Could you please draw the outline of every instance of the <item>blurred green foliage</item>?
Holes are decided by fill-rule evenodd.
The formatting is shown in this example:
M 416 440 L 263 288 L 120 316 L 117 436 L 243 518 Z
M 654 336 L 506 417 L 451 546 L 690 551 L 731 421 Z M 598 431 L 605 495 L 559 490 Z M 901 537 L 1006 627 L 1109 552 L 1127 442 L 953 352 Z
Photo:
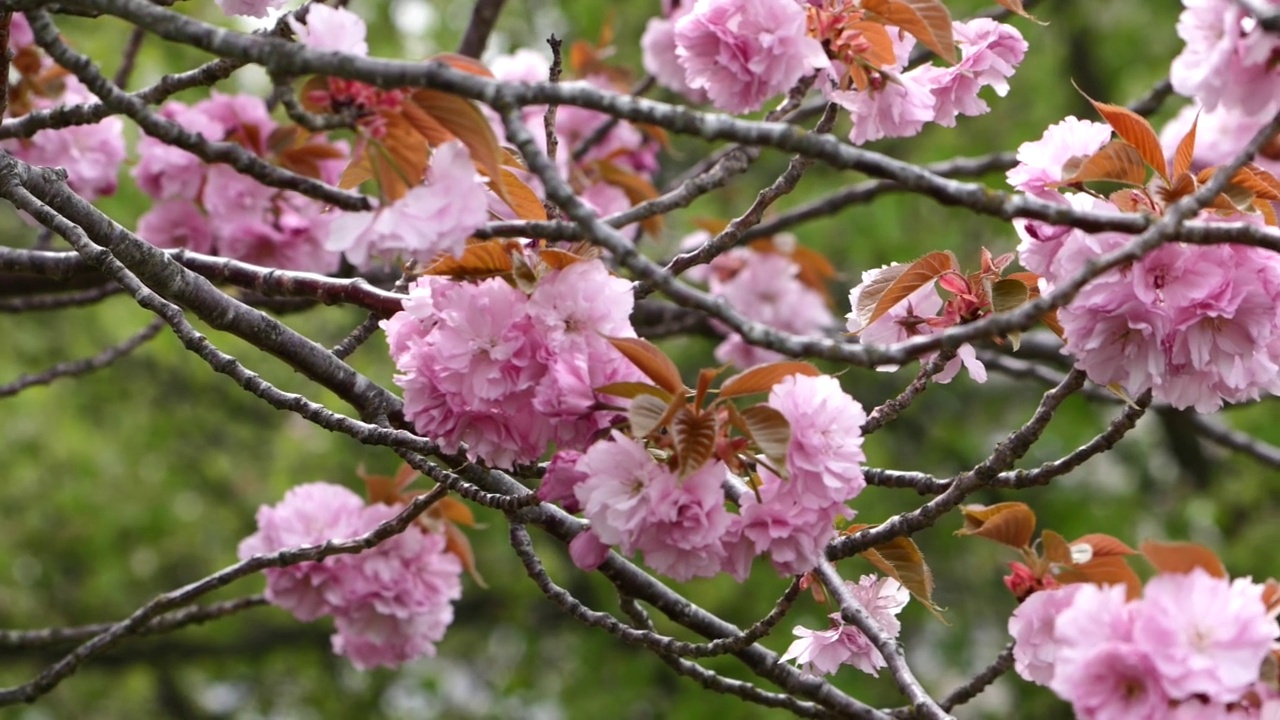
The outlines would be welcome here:
M 38 628 L 118 619 L 160 592 L 185 584 L 234 561 L 236 542 L 253 530 L 253 510 L 298 483 L 322 479 L 358 486 L 356 467 L 391 474 L 398 458 L 275 411 L 232 385 L 164 334 L 127 359 L 100 374 L 26 391 L 0 403 L 0 628 Z M 480 511 L 483 528 L 471 533 L 488 590 L 470 583 L 438 656 L 397 671 L 359 673 L 329 653 L 326 622 L 303 625 L 268 607 L 166 636 L 131 640 L 91 663 L 36 705 L 2 713 L 16 718 L 627 718 L 777 717 L 781 715 L 704 691 L 654 658 L 570 620 L 542 598 L 508 548 L 502 516 Z M 1134 544 L 1146 536 L 1196 540 L 1220 548 L 1234 574 L 1271 575 L 1268 548 L 1279 540 L 1269 473 L 1187 437 L 1176 416 L 1146 418 L 1117 449 L 1049 487 L 1019 493 L 1049 526 L 1069 537 L 1106 530 Z M 1097 99 L 1122 103 L 1138 97 L 1163 76 L 1179 44 L 1174 32 L 1177 3 L 1048 2 L 1033 7 L 1044 26 L 1015 18 L 1031 49 L 1006 98 L 990 98 L 992 113 L 875 148 L 916 163 L 1015 148 L 1067 114 L 1091 115 L 1071 80 Z M 999 581 L 1010 554 L 981 540 L 952 538 L 956 517 L 916 536 L 931 562 L 949 627 L 913 604 L 903 615 L 903 642 L 926 687 L 943 694 L 994 658 L 1006 640 L 1004 624 L 1014 603 Z M 843 273 L 835 293 L 840 299 L 862 271 L 945 247 L 972 265 L 981 247 L 1010 252 L 1017 242 L 1008 225 L 916 197 L 895 194 L 797 229 L 801 242 L 825 252 Z M 1042 388 L 996 375 L 983 387 L 964 379 L 929 391 L 897 422 L 867 441 L 870 465 L 950 474 L 971 466 L 1032 412 Z M 92 308 L 0 318 L 0 382 L 63 360 L 90 355 L 143 326 L 150 319 L 125 296 Z M 490 52 L 544 46 L 545 36 L 594 39 L 607 19 L 617 30 L 617 62 L 638 68 L 637 38 L 659 3 L 529 0 L 505 8 Z M 469 0 L 353 0 L 350 6 L 369 21 L 374 54 L 420 58 L 455 46 L 470 13 Z M 766 611 L 787 584 L 763 565 L 743 587 L 726 578 L 683 585 L 693 601 L 735 622 L 749 623 Z M 670 218 L 660 255 L 699 217 L 730 217 L 785 168 L 788 157 L 767 151 L 746 176 Z M 1067 718 L 1067 709 L 1044 691 L 1007 677 L 958 713 L 965 718 Z M 1070 399 L 1022 466 L 1059 457 L 1097 433 L 1116 410 Z M 213 341 L 276 384 L 345 410 L 336 399 L 241 341 L 210 331 Z M 617 610 L 607 583 L 575 571 L 560 546 L 538 543 L 551 575 L 594 608 Z M 113 71 L 127 27 L 111 19 L 66 21 L 66 35 Z M 196 51 L 147 38 L 132 88 L 207 59 Z M 319 342 L 335 343 L 364 318 L 355 308 L 319 308 L 283 318 Z M 915 370 L 890 375 L 855 369 L 842 375 L 848 387 L 868 408 L 899 391 Z M 914 494 L 870 488 L 855 502 L 860 522 L 877 522 L 920 503 Z M 67 648 L 0 653 L 0 684 L 22 683 Z M 834 682 L 872 705 L 901 704 L 891 681 L 846 671 Z M 863 178 L 815 166 L 780 210 Z M 124 177 L 120 193 L 100 205 L 127 226 L 145 209 L 145 197 Z M 379 336 L 352 358 L 359 370 L 389 384 L 392 370 Z M 1276 442 L 1280 433 L 1261 405 L 1229 411 L 1233 424 Z M 793 624 L 819 625 L 826 610 L 806 596 L 768 645 L 781 651 Z M 713 362 L 708 340 L 668 342 L 688 373 Z M 711 149 L 697 139 L 674 139 L 669 176 Z M 32 231 L 11 215 L 0 219 L 9 244 L 30 243 Z M 263 92 L 265 79 L 243 70 L 221 88 Z M 210 0 L 184 3 L 184 11 L 214 21 L 221 15 Z M 260 579 L 236 583 L 217 599 L 260 591 Z M 987 6 L 973 0 L 956 0 L 952 11 L 960 18 Z M 716 659 L 708 667 L 740 676 L 733 660 Z M 851 559 L 842 570 L 853 579 L 871 567 Z M 1015 497 L 988 490 L 972 500 L 990 503 Z M 1002 188 L 1001 174 L 984 179 Z

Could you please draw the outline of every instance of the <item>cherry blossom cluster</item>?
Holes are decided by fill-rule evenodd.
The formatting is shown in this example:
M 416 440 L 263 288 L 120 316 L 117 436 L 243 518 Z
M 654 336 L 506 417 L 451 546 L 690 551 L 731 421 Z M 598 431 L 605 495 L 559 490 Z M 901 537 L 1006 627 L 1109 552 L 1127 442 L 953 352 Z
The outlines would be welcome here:
M 1152 389 L 1155 399 L 1209 413 L 1225 403 L 1252 400 L 1264 393 L 1280 393 L 1280 323 L 1273 309 L 1280 300 L 1280 269 L 1270 252 L 1251 246 L 1166 244 L 1128 266 L 1110 271 L 1086 285 L 1073 301 L 1057 313 L 1067 340 L 1064 348 L 1095 383 L 1120 386 L 1133 396 Z M 1019 165 L 1008 172 L 1009 183 L 1028 194 L 1083 210 L 1120 213 L 1114 203 L 1086 192 L 1063 192 L 1064 169 L 1101 148 L 1112 137 L 1109 126 L 1069 117 L 1048 129 L 1040 140 L 1023 144 L 1018 152 Z M 1036 221 L 1019 220 L 1014 223 L 1021 241 L 1018 250 L 1022 265 L 1041 276 L 1042 289 L 1047 289 L 1080 271 L 1088 260 L 1123 247 L 1131 238 L 1121 233 L 1091 233 Z M 1263 223 L 1260 215 L 1231 215 L 1230 220 Z M 1208 210 L 1199 219 L 1213 221 L 1220 216 Z
M 741 582 L 750 574 L 753 558 L 766 554 L 781 575 L 803 574 L 816 566 L 828 541 L 835 537 L 835 520 L 854 516 L 846 504 L 864 489 L 861 426 L 867 417 L 861 405 L 842 390 L 835 377 L 794 374 L 786 377 L 772 387 L 766 404 L 783 416 L 791 429 L 784 467 L 772 468 L 763 460 L 746 483 L 717 458 L 682 476 L 665 462 L 664 453 L 616 430 L 608 441 L 594 443 L 584 453 L 559 453 L 549 466 L 538 494 L 543 500 L 560 502 L 567 510 L 583 513 L 591 527 L 576 537 L 569 548 L 575 561 L 583 569 L 594 569 L 605 559 L 611 545 L 629 557 L 640 551 L 647 566 L 678 580 L 729 573 Z M 738 513 L 729 512 L 727 502 L 736 502 Z
M 1265 587 L 1246 578 L 1231 580 L 1196 568 L 1185 574 L 1161 573 L 1148 581 L 1140 598 L 1129 600 L 1124 585 L 1073 584 L 1032 593 L 1015 611 L 1007 624 L 1014 639 L 1015 670 L 1024 679 L 1049 687 L 1072 706 L 1081 720 L 1147 720 L 1273 717 L 1280 708 L 1280 696 L 1265 676 L 1264 664 L 1271 656 L 1279 630 L 1264 598 Z
M 113 115 L 96 123 L 40 130 L 28 138 L 13 138 L 0 141 L 0 148 L 31 164 L 65 168 L 70 188 L 89 201 L 115 193 L 120 169 L 126 157 L 123 121 Z M 13 55 L 10 65 L 18 81 L 8 80 L 8 103 L 4 117 L 19 117 L 33 111 L 51 110 L 60 106 L 95 101 L 96 97 L 75 77 L 56 64 L 35 45 L 32 31 L 23 13 L 13 13 L 9 30 L 9 50 Z
M 823 676 L 835 673 L 842 665 L 849 665 L 873 676 L 878 676 L 878 670 L 886 666 L 885 658 L 860 629 L 843 621 L 839 611 L 829 614 L 830 626 L 824 630 L 812 630 L 798 625 L 792 629 L 797 637 L 778 662 L 794 661 L 803 672 L 812 676 Z M 901 632 L 901 624 L 896 617 L 906 605 L 910 596 L 908 590 L 894 578 L 863 575 L 858 583 L 843 581 L 851 597 L 863 607 L 890 639 L 896 639 Z
M 890 25 L 885 36 L 892 44 L 893 57 L 867 71 L 871 46 L 858 29 L 864 16 L 860 6 L 847 0 L 810 1 L 788 0 L 698 0 L 692 3 L 666 4 L 663 15 L 650 20 L 642 40 L 645 67 L 662 85 L 698 103 L 707 101 L 730 113 L 758 111 L 767 100 L 791 89 L 800 79 L 817 73 L 818 86 L 829 99 L 848 110 L 853 120 L 850 142 L 860 144 L 885 137 L 907 137 L 919 133 L 928 122 L 953 128 L 958 116 L 984 115 L 991 108 L 977 95 L 983 87 L 992 87 L 1000 97 L 1008 93 L 1008 81 L 1025 55 L 1027 44 L 1015 28 L 986 18 L 953 23 L 953 34 L 962 58 L 949 66 L 927 64 L 907 70 L 915 38 Z
M 442 532 L 428 532 L 419 524 L 411 524 L 406 530 L 361 553 L 336 555 L 318 561 L 265 570 L 267 599 L 307 623 L 329 614 L 335 618 L 334 653 L 347 657 L 357 668 L 392 667 L 422 656 L 434 656 L 436 645 L 453 619 L 453 602 L 461 596 L 462 561 L 446 549 L 446 538 Z M 359 537 L 395 516 L 401 508 L 381 503 L 368 505 L 355 493 L 340 485 L 318 482 L 291 488 L 277 505 L 260 507 L 256 515 L 258 530 L 240 543 L 237 554 L 243 559 L 293 548 Z
M 326 212 L 325 204 L 295 192 L 273 188 L 224 164 L 207 164 L 194 154 L 147 135 L 138 142 L 139 161 L 131 173 L 140 188 L 157 202 L 138 220 L 138 235 L 161 248 L 181 247 L 274 268 L 325 273 L 337 271 L 341 255 L 325 247 L 335 213 Z M 161 107 L 159 115 L 212 142 L 233 142 L 268 161 L 336 185 L 349 159 L 346 142 L 335 142 L 274 122 L 263 99 L 248 95 L 230 95 L 214 92 L 210 98 L 190 106 L 173 100 Z
M 405 415 L 422 435 L 437 440 L 447 452 L 457 452 L 465 446 L 468 456 L 505 469 L 539 459 L 551 447 L 582 450 L 618 415 L 600 402 L 593 389 L 612 383 L 640 378 L 636 370 L 604 337 L 636 337 L 629 318 L 634 301 L 630 282 L 611 275 L 600 260 L 581 260 L 560 269 L 547 269 L 528 290 L 497 277 L 469 283 L 428 274 L 411 284 L 403 310 L 382 323 L 399 374 L 394 379 L 404 391 Z
M 694 268 L 684 274 L 691 280 L 706 282 L 711 293 L 723 297 L 733 309 L 746 318 L 792 334 L 805 335 L 823 332 L 835 324 L 835 319 L 824 293 L 825 277 L 806 278 L 803 269 L 793 256 L 799 244 L 793 235 L 781 234 L 767 241 L 733 249 L 717 256 L 708 265 Z M 748 368 L 783 359 L 781 353 L 747 344 L 740 335 L 718 325 L 727 335 L 714 351 L 717 362 Z M 682 241 L 682 250 L 696 250 L 711 238 L 710 232 L 697 231 Z

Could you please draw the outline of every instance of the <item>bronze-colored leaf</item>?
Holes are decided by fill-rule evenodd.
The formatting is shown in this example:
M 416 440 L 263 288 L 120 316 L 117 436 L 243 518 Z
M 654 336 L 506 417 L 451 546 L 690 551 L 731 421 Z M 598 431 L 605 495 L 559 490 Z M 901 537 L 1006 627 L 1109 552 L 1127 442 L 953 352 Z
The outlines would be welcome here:
M 1148 121 L 1143 117 L 1125 107 L 1098 102 L 1085 95 L 1088 100 L 1122 139 L 1134 147 L 1143 161 L 1162 177 L 1168 179 L 1168 174 L 1163 149 L 1156 134 Z
M 430 146 L 435 147 L 454 139 L 454 135 L 425 110 L 413 102 L 409 101 L 402 104 L 400 110 L 401 117 L 417 132 L 423 137 Z
M 595 162 L 594 167 L 603 181 L 621 189 L 633 206 L 657 198 L 660 193 L 650 181 L 639 175 L 624 169 L 606 160 Z M 662 231 L 662 214 L 655 214 L 641 221 L 641 225 L 644 231 L 654 237 Z
M 902 271 L 880 295 L 864 327 L 882 316 L 899 303 L 909 298 L 912 293 L 946 273 L 957 270 L 957 263 L 953 255 L 948 251 L 934 251 L 915 261 Z M 864 294 L 872 288 L 863 289 Z M 858 305 L 863 305 L 861 296 Z
M 338 187 L 345 190 L 350 190 L 373 178 L 373 167 L 366 147 L 355 152 L 340 178 Z
M 674 362 L 656 346 L 645 340 L 637 338 L 611 338 L 605 338 L 625 356 L 642 372 L 659 386 L 674 395 L 680 395 L 688 391 L 680 377 L 679 371 Z
M 1117 555 L 1134 555 L 1138 552 L 1113 536 L 1101 533 L 1092 533 L 1082 536 L 1070 544 L 1073 546 L 1083 544 L 1089 545 L 1092 550 L 1092 557 L 1105 557 Z
M 641 439 L 649 435 L 660 428 L 671 404 L 654 395 L 646 394 L 641 394 L 633 398 L 628 408 L 627 415 L 631 433 L 634 438 Z
M 456 70 L 483 77 L 494 78 L 492 72 L 479 60 L 459 54 L 450 52 L 436 54 L 428 59 L 429 62 L 441 62 Z
M 468 99 L 433 89 L 418 89 L 411 95 L 412 101 L 457 138 L 468 148 L 472 159 L 480 170 L 490 178 L 500 177 L 499 168 L 501 163 L 502 149 L 487 119 L 476 105 Z M 499 183 L 495 190 L 503 188 Z M 504 200 L 510 200 L 500 193 Z
M 1055 577 L 1062 584 L 1087 582 L 1102 586 L 1120 584 L 1125 586 L 1128 599 L 1133 600 L 1141 596 L 1142 588 L 1142 581 L 1123 556 L 1111 555 L 1112 556 L 1097 557 L 1087 562 L 1076 565 L 1061 567 Z
M 382 113 L 387 133 L 380 139 L 368 141 L 367 153 L 371 164 L 373 178 L 378 184 L 380 194 L 386 202 L 393 202 L 404 196 L 410 188 L 422 182 L 430 156 L 430 149 L 425 141 L 399 113 Z
M 999 280 L 992 284 L 990 293 L 991 297 L 992 310 L 997 313 L 1010 311 L 1027 303 L 1030 297 L 1030 289 L 1026 283 L 1017 278 L 1010 277 Z
M 717 426 L 717 420 L 713 413 L 701 412 L 690 406 L 683 406 L 672 418 L 671 429 L 675 444 L 679 477 L 684 478 L 695 472 L 709 460 L 714 452 Z
M 491 240 L 466 246 L 460 259 L 446 255 L 427 267 L 423 274 L 453 277 L 460 279 L 480 279 L 505 275 L 513 271 L 513 266 L 510 251 L 503 241 Z
M 938 0 L 863 0 L 863 9 L 884 19 L 887 24 L 896 26 L 912 35 L 923 45 L 928 48 L 949 64 L 956 63 L 956 50 L 954 41 L 951 16 L 947 8 Z
M 893 284 L 903 274 L 911 267 L 911 263 L 902 263 L 888 266 L 880 270 L 865 284 L 858 297 L 853 309 L 858 323 L 864 328 L 869 324 L 879 302 L 883 295 Z
M 1266 225 L 1274 227 L 1278 226 L 1277 215 L 1272 202 L 1261 199 L 1254 199 L 1253 208 L 1262 214 Z
M 1022 0 L 994 0 L 1000 5 L 1020 16 L 1042 25 L 1046 25 L 1047 23 L 1040 21 L 1025 11 Z
M 968 505 L 961 508 L 965 526 L 954 534 L 963 536 L 972 535 L 986 538 L 1019 549 L 1029 547 L 1035 528 L 1035 514 L 1026 504 L 1018 502 L 1006 502 L 990 506 Z
M 759 404 L 744 409 L 738 414 L 746 428 L 748 437 L 764 455 L 772 461 L 779 472 L 785 472 L 785 459 L 791 436 L 791 426 L 781 412 L 765 404 Z
M 499 181 L 501 185 L 501 191 L 495 189 L 495 193 L 506 198 L 509 205 L 519 219 L 533 221 L 547 221 L 546 209 L 542 202 L 533 191 L 512 172 L 505 167 L 500 167 L 499 172 Z M 490 180 L 489 185 L 493 187 L 494 181 Z
M 1044 560 L 1056 565 L 1069 565 L 1073 563 L 1072 553 L 1069 545 L 1059 533 L 1051 530 L 1044 530 L 1041 535 L 1041 542 Z
M 941 622 L 948 624 L 942 615 L 941 610 L 932 600 L 934 585 L 933 577 L 922 553 L 914 541 L 906 537 L 898 537 L 860 553 L 867 559 L 883 574 L 897 580 L 925 607 Z
M 456 555 L 461 562 L 463 567 L 477 584 L 482 588 L 488 587 L 478 571 L 473 550 L 468 539 L 461 529 L 451 523 L 445 523 L 444 528 L 446 536 L 446 550 Z
M 1147 167 L 1138 149 L 1123 140 L 1116 140 L 1110 142 L 1084 161 L 1071 177 L 1064 177 L 1063 184 L 1095 181 L 1109 181 L 1141 186 L 1146 183 Z
M 636 382 L 617 382 L 594 388 L 595 393 L 626 399 L 633 399 L 641 395 L 652 395 L 662 400 L 664 404 L 671 403 L 671 395 L 663 389 L 646 383 Z
M 700 370 L 698 376 L 695 391 L 694 406 L 701 408 L 714 380 L 724 368 L 705 368 Z
M 783 361 L 758 366 L 733 376 L 724 382 L 719 391 L 719 398 L 732 398 L 759 393 L 769 392 L 774 385 L 790 375 L 799 374 L 809 376 L 818 376 L 823 373 L 810 363 L 799 361 Z
M 1195 142 L 1199 113 L 1198 111 L 1190 128 L 1178 144 L 1174 157 L 1171 174 L 1176 177 L 1190 172 L 1194 156 Z
M 1198 566 L 1214 577 L 1221 578 L 1227 577 L 1227 572 L 1221 561 L 1213 551 L 1203 545 L 1187 542 L 1160 542 L 1147 540 L 1140 545 L 1141 552 L 1158 571 L 1164 573 L 1187 573 Z
M 399 500 L 400 488 L 392 477 L 367 474 L 362 463 L 356 470 L 357 476 L 363 481 L 366 491 L 366 498 L 370 504 L 393 504 Z
M 476 524 L 474 514 L 468 504 L 450 496 L 445 496 L 436 502 L 432 507 L 432 516 L 440 517 L 452 523 L 473 528 Z
M 330 96 L 329 80 L 322 76 L 310 76 L 300 87 L 297 94 L 301 106 L 309 112 L 320 114 L 331 111 L 327 100 Z M 315 102 L 323 97 L 326 101 L 322 103 Z

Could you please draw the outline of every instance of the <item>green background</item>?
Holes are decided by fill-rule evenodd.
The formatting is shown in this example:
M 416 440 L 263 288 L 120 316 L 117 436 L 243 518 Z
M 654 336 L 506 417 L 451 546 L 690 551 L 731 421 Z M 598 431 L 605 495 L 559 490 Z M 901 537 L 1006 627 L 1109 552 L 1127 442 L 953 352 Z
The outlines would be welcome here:
M 121 363 L 88 377 L 37 388 L 0 402 L 0 628 L 40 628 L 119 619 L 155 595 L 233 563 L 236 543 L 253 530 L 253 510 L 300 483 L 323 479 L 359 487 L 355 468 L 391 474 L 398 458 L 273 410 L 187 354 L 167 331 Z M 488 590 L 468 581 L 455 623 L 433 657 L 394 671 L 358 672 L 328 651 L 328 621 L 304 625 L 272 607 L 155 638 L 133 639 L 94 661 L 32 707 L 0 710 L 0 716 L 23 718 L 628 718 L 776 717 L 785 715 L 704 691 L 653 657 L 570 620 L 542 598 L 508 548 L 502 516 L 480 510 L 481 528 L 471 533 Z M 1270 472 L 1187 437 L 1177 415 L 1146 417 L 1118 449 L 1046 487 L 1020 493 L 980 492 L 972 501 L 1022 500 L 1032 505 L 1045 525 L 1069 537 L 1105 530 L 1133 544 L 1147 537 L 1198 540 L 1221 550 L 1233 574 L 1264 577 L 1276 572 L 1265 549 L 1276 545 Z M 1007 98 L 989 97 L 992 113 L 873 147 L 917 163 L 1015 148 L 1067 114 L 1092 115 L 1071 80 L 1098 100 L 1131 102 L 1164 76 L 1180 44 L 1174 32 L 1177 3 L 1047 2 L 1033 8 L 1045 26 L 1015 18 L 1031 47 Z M 916 537 L 932 565 L 948 627 L 912 603 L 902 615 L 907 655 L 926 686 L 940 696 L 992 660 L 1007 640 L 1003 626 L 1015 603 L 999 581 L 1012 554 L 984 541 L 951 536 L 960 521 L 953 515 Z M 833 289 L 839 304 L 862 270 L 947 248 L 974 265 L 980 247 L 1007 253 L 1017 244 L 1009 225 L 915 197 L 888 196 L 798 229 L 802 242 L 827 254 L 843 274 Z M 985 387 L 964 379 L 926 393 L 899 421 L 867 440 L 870 465 L 951 475 L 977 462 L 1036 406 L 1042 387 L 994 374 Z M 150 318 L 124 296 L 93 307 L 20 316 L 0 314 L 0 383 L 65 359 L 87 356 L 141 328 Z M 617 30 L 617 63 L 639 68 L 638 38 L 658 2 L 509 2 L 490 50 L 539 47 L 551 31 L 567 40 L 594 39 L 607 17 Z M 373 54 L 419 58 L 454 48 L 469 15 L 469 2 L 351 2 L 369 22 Z M 766 611 L 788 582 L 761 565 L 747 584 L 705 579 L 680 586 L 695 602 L 733 621 L 747 624 Z M 785 168 L 788 157 L 767 151 L 742 179 L 668 218 L 666 236 L 650 250 L 664 255 L 697 217 L 730 217 Z M 964 718 L 1068 718 L 1069 710 L 1044 690 L 1007 677 L 957 713 Z M 1059 457 L 1101 430 L 1117 408 L 1069 399 L 1022 467 Z M 335 398 L 238 340 L 211 331 L 212 340 L 276 384 L 346 411 Z M 551 575 L 594 608 L 617 610 L 608 584 L 577 571 L 554 543 L 538 542 Z M 111 19 L 62 23 L 73 43 L 114 69 L 127 28 Z M 284 317 L 287 323 L 323 343 L 334 344 L 364 318 L 357 308 L 321 308 Z M 131 90 L 207 58 L 151 37 L 144 46 Z M 848 390 L 869 407 L 896 393 L 912 377 L 910 369 L 891 375 L 853 368 L 842 376 Z M 919 504 L 914 493 L 870 488 L 853 503 L 861 522 L 875 522 Z M 0 652 L 0 684 L 23 683 L 68 648 Z M 847 667 L 833 682 L 878 707 L 903 704 L 887 674 L 876 680 Z M 815 166 L 779 210 L 864 178 Z M 99 204 L 127 225 L 146 208 L 146 198 L 122 175 L 121 192 Z M 819 626 L 826 611 L 806 595 L 767 646 L 785 650 L 792 624 Z M 380 335 L 351 360 L 363 373 L 388 384 L 392 370 Z M 666 342 L 691 379 L 697 368 L 713 364 L 710 340 Z M 1263 405 L 1229 411 L 1232 424 L 1280 442 Z M 706 142 L 678 137 L 663 165 L 668 178 L 709 149 Z M 29 245 L 34 234 L 10 213 L 0 218 L 6 244 Z M 220 88 L 263 91 L 263 78 L 243 70 Z M 181 8 L 212 21 L 221 17 L 212 0 L 194 0 Z M 234 598 L 261 590 L 261 579 L 250 578 L 213 597 Z M 958 1 L 950 4 L 958 18 L 988 6 Z M 707 661 L 713 670 L 739 675 L 734 660 Z M 851 579 L 871 568 L 853 559 L 841 567 Z M 1003 188 L 999 173 L 984 180 Z

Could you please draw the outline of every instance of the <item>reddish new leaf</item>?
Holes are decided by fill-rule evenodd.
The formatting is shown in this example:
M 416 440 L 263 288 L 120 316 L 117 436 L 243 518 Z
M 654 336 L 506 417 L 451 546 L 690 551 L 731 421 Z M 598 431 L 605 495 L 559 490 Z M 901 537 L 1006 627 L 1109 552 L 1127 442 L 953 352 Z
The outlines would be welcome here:
M 1139 150 L 1122 139 L 1110 142 L 1085 160 L 1071 176 L 1064 178 L 1063 183 L 1068 184 L 1095 181 L 1110 181 L 1139 186 L 1146 184 L 1147 166 Z
M 896 280 L 910 268 L 910 264 L 903 263 L 891 265 L 882 269 L 866 283 L 860 293 L 853 309 L 857 320 L 864 329 L 870 322 L 879 301 Z
M 428 267 L 423 274 L 445 276 L 461 279 L 480 279 L 505 275 L 513 271 L 513 266 L 510 251 L 505 242 L 497 240 L 491 240 L 466 246 L 461 257 L 444 256 Z
M 1191 171 L 1194 154 L 1196 135 L 1199 114 L 1198 111 L 1191 127 L 1181 140 L 1175 152 L 1171 173 L 1175 178 Z
M 1221 561 L 1215 553 L 1206 547 L 1198 544 L 1186 542 L 1159 542 L 1147 540 L 1140 545 L 1141 552 L 1160 573 L 1187 573 L 1198 566 L 1214 577 L 1223 578 L 1227 577 L 1227 573 Z
M 674 395 L 681 395 L 688 391 L 680 377 L 679 371 L 674 362 L 652 343 L 638 338 L 611 338 L 605 338 L 640 370 L 660 387 Z
M 1074 546 L 1083 544 L 1090 545 L 1093 558 L 1123 555 L 1134 555 L 1138 552 L 1115 537 L 1101 533 L 1092 533 L 1082 536 L 1070 544 Z
M 419 89 L 412 94 L 411 100 L 467 147 L 474 162 L 489 178 L 498 178 L 503 151 L 487 119 L 475 104 L 466 98 L 432 89 Z
M 1041 542 L 1044 560 L 1056 565 L 1069 565 L 1074 562 L 1070 546 L 1062 536 L 1054 531 L 1046 530 L 1041 533 Z
M 1256 198 L 1253 204 L 1254 209 L 1263 215 L 1265 222 L 1268 226 L 1276 227 L 1278 224 L 1276 212 L 1271 202 Z
M 947 273 L 957 270 L 957 264 L 953 255 L 947 251 L 937 251 L 928 254 L 907 266 L 878 296 L 866 322 L 862 323 L 864 327 L 882 316 L 917 290 Z M 865 295 L 878 289 L 878 284 L 873 282 L 866 287 L 859 299 L 859 306 L 863 305 Z
M 783 361 L 759 366 L 733 376 L 723 383 L 719 391 L 720 398 L 732 398 L 770 391 L 774 384 L 791 375 L 798 374 L 809 376 L 819 376 L 822 372 L 810 363 L 799 361 Z
M 646 437 L 661 427 L 671 405 L 657 396 L 649 394 L 641 394 L 633 398 L 628 408 L 627 413 L 631 434 L 635 438 L 640 439 Z
M 1016 502 L 1006 502 L 990 506 L 968 505 L 961 508 L 965 526 L 954 534 L 964 536 L 972 535 L 986 538 L 1008 546 L 1020 549 L 1029 546 L 1034 532 L 1036 520 L 1034 512 L 1024 503 Z
M 622 190 L 630 202 L 635 205 L 658 197 L 660 193 L 652 183 L 643 177 L 620 167 L 609 161 L 602 160 L 595 163 L 595 168 L 603 181 Z M 641 221 L 641 225 L 644 231 L 654 237 L 662 231 L 662 215 L 656 214 Z
M 641 395 L 652 395 L 662 400 L 664 405 L 669 404 L 672 398 L 670 394 L 664 390 L 655 386 L 639 382 L 617 382 L 594 388 L 595 393 L 626 399 L 633 399 Z
M 862 4 L 863 9 L 884 19 L 887 24 L 896 26 L 917 38 L 921 43 L 947 62 L 954 64 L 957 58 L 950 13 L 939 0 L 864 0 Z
M 771 406 L 759 404 L 743 410 L 738 414 L 749 438 L 765 456 L 774 462 L 776 471 L 785 472 L 785 459 L 791 436 L 791 427 L 783 414 Z
M 461 529 L 451 523 L 443 523 L 446 536 L 446 550 L 456 555 L 461 562 L 463 567 L 477 584 L 482 588 L 488 587 L 478 571 L 473 550 L 468 539 Z
M 1055 576 L 1058 581 L 1065 584 L 1087 582 L 1102 586 L 1120 584 L 1125 586 L 1128 598 L 1134 600 L 1141 596 L 1142 582 L 1123 556 L 1111 555 L 1112 556 L 1097 557 L 1087 562 L 1072 566 L 1062 567 Z
M 690 406 L 684 406 L 672 417 L 671 430 L 674 439 L 678 465 L 678 473 L 681 478 L 685 478 L 703 466 L 711 457 L 714 451 L 717 423 L 715 414 L 700 412 Z
M 860 553 L 883 574 L 897 580 L 940 621 L 947 624 L 941 613 L 941 609 L 932 601 L 934 582 L 932 574 L 921 551 L 911 538 L 898 537 Z
M 1022 0 L 994 0 L 1000 5 L 1020 16 L 1037 23 L 1042 24 L 1047 24 L 1040 21 L 1025 11 Z
M 496 194 L 507 199 L 507 203 L 516 214 L 519 219 L 533 221 L 547 221 L 546 209 L 542 202 L 533 191 L 512 172 L 503 166 L 499 171 L 499 180 L 502 190 L 494 189 Z M 495 184 L 491 179 L 489 184 L 492 189 Z
M 1147 120 L 1143 117 L 1125 107 L 1098 102 L 1084 95 L 1120 137 L 1135 148 L 1142 159 L 1162 177 L 1168 178 L 1165 156 L 1157 135 Z
M 455 53 L 446 52 L 438 54 L 427 59 L 431 62 L 441 62 L 456 70 L 483 77 L 494 78 L 492 72 L 481 62 L 473 58 Z

